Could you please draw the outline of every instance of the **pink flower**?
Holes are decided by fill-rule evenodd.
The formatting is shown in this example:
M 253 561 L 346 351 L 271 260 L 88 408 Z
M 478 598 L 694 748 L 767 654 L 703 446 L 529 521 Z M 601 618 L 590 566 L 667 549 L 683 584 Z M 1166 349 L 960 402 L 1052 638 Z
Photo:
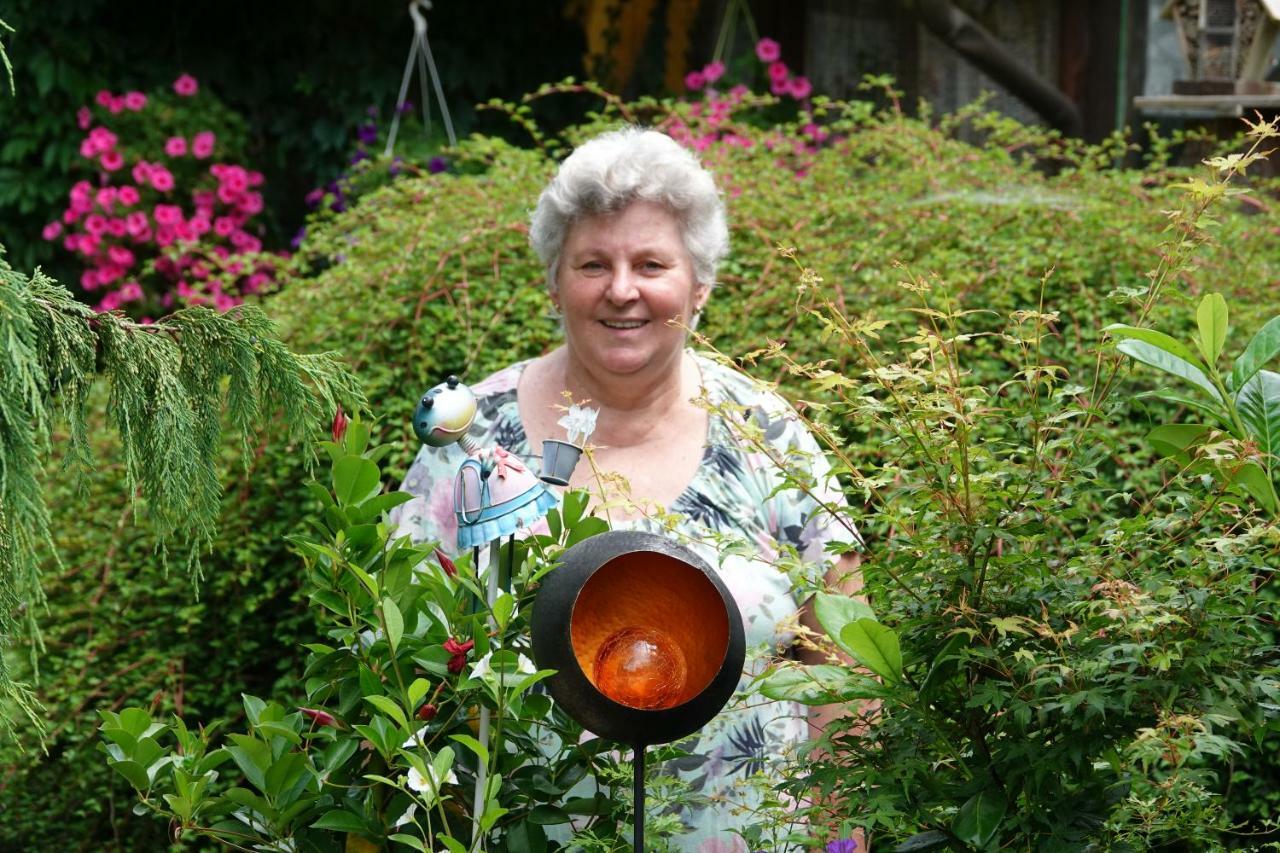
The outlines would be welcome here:
M 147 184 L 150 180 L 152 170 L 152 166 L 143 160 L 139 160 L 132 168 L 132 176 L 135 183 L 142 185 Z
M 157 227 L 155 234 L 155 240 L 158 246 L 164 248 L 172 244 L 176 239 L 176 231 L 171 225 L 161 225 Z
M 210 131 L 202 131 L 197 133 L 194 137 L 192 145 L 192 152 L 197 159 L 205 159 L 212 154 L 216 138 L 214 133 Z
M 91 138 L 86 137 L 80 144 L 79 148 L 79 152 L 81 156 L 87 159 L 93 159 L 97 154 L 97 148 L 94 142 Z
M 100 163 L 105 170 L 114 172 L 120 169 L 124 164 L 124 159 L 120 152 L 115 150 L 109 150 L 102 153 L 100 159 Z
M 260 185 L 264 182 L 264 177 L 262 173 L 257 171 L 248 171 L 248 185 L 251 187 L 255 187 Z
M 108 284 L 120 278 L 124 272 L 123 268 L 115 264 L 108 263 L 100 265 L 98 269 L 98 279 L 101 284 Z
M 705 66 L 702 70 L 702 74 L 707 85 L 714 83 L 722 77 L 725 71 L 725 66 L 722 61 L 716 60 Z
M 121 205 L 127 207 L 138 203 L 140 199 L 140 195 L 137 189 L 130 185 L 120 186 L 117 194 L 117 198 Z
M 173 90 L 179 95 L 185 97 L 194 96 L 198 91 L 198 83 L 196 79 L 187 73 L 183 73 L 173 82 Z
M 228 166 L 223 172 L 223 182 L 229 186 L 238 194 L 244 192 L 248 186 L 248 179 L 246 171 L 241 166 Z
M 132 236 L 136 237 L 149 229 L 149 224 L 148 219 L 145 213 L 140 211 L 135 211 L 128 214 L 125 220 L 127 233 Z
M 194 228 L 190 222 L 179 221 L 175 225 L 175 230 L 178 241 L 183 242 L 192 242 L 196 240 L 198 236 Z
M 104 89 L 96 93 L 95 100 L 97 104 L 103 107 L 108 107 L 112 104 L 113 95 L 110 91 Z
M 214 296 L 214 306 L 217 311 L 224 313 L 242 303 L 240 300 L 222 293 L 219 293 Z
M 98 189 L 95 195 L 95 203 L 104 210 L 109 211 L 117 199 L 118 190 L 114 187 L 109 186 Z
M 170 138 L 166 141 L 164 149 L 167 156 L 175 158 L 184 156 L 187 152 L 187 144 L 185 138 L 180 136 L 175 136 Z
M 785 96 L 790 95 L 790 89 L 785 79 L 783 80 L 773 80 L 771 83 L 771 93 L 777 96 Z
M 218 236 L 227 237 L 234 231 L 236 226 L 234 220 L 229 217 L 221 216 L 215 219 L 213 225 L 213 230 Z
M 108 110 L 113 114 L 117 114 L 124 111 L 126 107 L 126 100 L 124 96 L 113 96 L 109 105 L 108 106 Z
M 62 233 L 62 223 L 55 221 L 47 224 L 42 231 L 42 238 L 47 241 L 52 241 L 57 239 Z
M 143 291 L 139 283 L 135 281 L 127 281 L 118 291 L 122 300 L 126 302 L 141 300 L 144 296 Z
M 193 277 L 200 280 L 206 279 L 209 275 L 210 270 L 208 265 L 202 261 L 197 261 L 191 265 L 190 272 Z
M 163 165 L 153 165 L 151 168 L 150 180 L 153 187 L 162 192 L 167 192 L 173 189 L 174 185 L 174 180 L 172 174 Z
M 240 209 L 245 213 L 251 215 L 256 214 L 262 211 L 264 207 L 263 199 L 261 194 L 256 192 L 248 192 L 242 198 L 240 202 Z
M 234 190 L 235 189 L 226 183 L 219 185 L 216 191 L 217 198 L 225 204 L 230 205 L 235 203 L 239 197 L 239 193 Z
M 246 252 L 257 252 L 261 250 L 261 241 L 256 237 L 242 231 L 237 231 L 231 235 L 231 242 L 240 250 Z
M 99 284 L 96 270 L 90 269 L 82 272 L 80 278 L 80 282 L 82 289 L 89 291 L 96 290 Z
M 126 108 L 135 112 L 143 110 L 147 103 L 147 96 L 143 93 L 139 91 L 130 91 L 125 94 L 124 99 Z
M 803 76 L 797 76 L 788 81 L 788 88 L 791 96 L 798 100 L 802 100 L 808 97 L 812 92 L 812 86 L 809 80 Z
M 205 190 L 193 192 L 193 199 L 196 209 L 211 210 L 215 204 L 216 198 L 213 191 Z
M 212 227 L 210 220 L 204 213 L 199 213 L 189 220 L 190 227 L 196 238 L 197 238 L 208 232 Z
M 74 207 L 68 207 L 63 213 L 61 218 L 63 224 L 70 225 L 77 221 L 83 213 L 88 211 L 78 209 Z
M 133 265 L 135 258 L 134 254 L 128 249 L 122 246 L 111 246 L 108 250 L 108 257 L 114 263 L 127 268 Z
M 82 130 L 87 130 L 90 126 L 92 122 L 92 113 L 88 107 L 82 106 L 77 110 L 77 125 Z
M 761 62 L 770 63 L 777 61 L 781 54 L 779 42 L 767 37 L 759 40 L 755 48 L 757 56 Z
M 176 205 L 164 204 L 156 204 L 153 213 L 156 222 L 163 225 L 173 225 L 182 220 L 182 212 L 180 207 Z
M 84 225 L 85 231 L 94 236 L 100 236 L 106 229 L 106 218 L 98 214 L 92 214 L 86 218 Z
M 107 221 L 107 233 L 115 237 L 122 237 L 126 235 L 127 231 L 127 224 L 124 219 L 116 218 L 112 218 Z
M 114 291 L 105 295 L 96 307 L 96 310 L 103 313 L 110 312 L 118 309 L 122 301 L 118 291 Z
M 789 75 L 789 71 L 785 63 L 779 61 L 769 64 L 768 71 L 769 76 L 772 81 L 785 81 Z
M 685 76 L 684 81 L 686 88 L 692 91 L 700 90 L 708 83 L 703 73 L 699 71 L 691 71 Z

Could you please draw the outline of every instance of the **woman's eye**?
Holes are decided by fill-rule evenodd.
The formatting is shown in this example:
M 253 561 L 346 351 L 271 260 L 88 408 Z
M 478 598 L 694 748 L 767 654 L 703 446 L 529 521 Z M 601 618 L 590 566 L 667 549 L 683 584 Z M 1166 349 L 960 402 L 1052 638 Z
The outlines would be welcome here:
M 649 260 L 651 261 L 646 261 L 641 264 L 641 268 L 647 271 L 660 271 L 665 269 L 665 265 L 657 261 Z
M 580 269 L 587 271 L 600 271 L 605 269 L 605 265 L 601 262 L 597 261 L 588 261 L 581 265 Z

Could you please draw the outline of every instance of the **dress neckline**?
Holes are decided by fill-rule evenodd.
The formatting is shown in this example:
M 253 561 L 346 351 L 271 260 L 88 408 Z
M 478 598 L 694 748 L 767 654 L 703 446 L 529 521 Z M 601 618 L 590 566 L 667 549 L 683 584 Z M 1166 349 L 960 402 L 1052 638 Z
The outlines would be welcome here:
M 709 466 L 705 464 L 707 449 L 715 444 L 719 427 L 719 417 L 715 411 L 708 411 L 706 434 L 701 450 L 699 462 L 691 478 L 681 491 L 664 509 L 674 512 L 680 504 L 688 502 L 698 493 Z M 541 465 L 541 454 L 533 452 L 519 407 L 519 385 L 524 372 L 534 359 L 530 358 L 516 363 L 511 367 L 515 372 L 510 390 L 515 429 L 512 434 L 519 446 L 509 449 L 526 458 L 537 459 Z M 692 348 L 686 348 L 686 352 L 694 359 L 699 375 L 700 387 L 711 391 L 714 363 L 702 357 Z M 642 516 L 638 520 L 644 521 L 646 517 Z

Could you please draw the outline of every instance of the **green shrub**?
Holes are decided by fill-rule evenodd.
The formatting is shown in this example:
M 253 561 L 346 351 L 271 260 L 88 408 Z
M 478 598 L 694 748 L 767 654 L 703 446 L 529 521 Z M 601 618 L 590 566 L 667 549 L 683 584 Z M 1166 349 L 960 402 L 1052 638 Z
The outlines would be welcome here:
M 1156 163 L 1140 171 L 1110 170 L 1117 145 L 1087 149 L 974 112 L 932 123 L 852 105 L 820 105 L 814 117 L 835 135 L 815 152 L 795 152 L 804 127 L 755 128 L 748 103 L 730 121 L 751 148 L 715 144 L 705 155 L 726 191 L 734 246 L 701 325 L 719 349 L 735 357 L 781 340 L 798 362 L 833 358 L 832 369 L 854 371 L 852 356 L 828 336 L 820 319 L 797 308 L 797 283 L 774 244 L 798 246 L 833 302 L 851 312 L 889 312 L 904 304 L 896 260 L 937 279 L 936 290 L 967 309 L 1058 311 L 1042 357 L 1075 372 L 1091 359 L 1103 325 L 1126 318 L 1126 293 L 1144 288 L 1166 218 L 1161 212 L 1179 197 L 1168 185 L 1188 174 Z M 186 712 L 203 719 L 240 715 L 240 693 L 286 696 L 297 681 L 270 684 L 283 673 L 301 673 L 302 660 L 279 653 L 315 636 L 297 596 L 303 569 L 283 544 L 310 510 L 298 447 L 263 445 L 252 453 L 250 475 L 227 494 L 223 530 L 206 564 L 206 585 L 198 602 L 147 558 L 147 535 L 119 527 L 124 505 L 110 470 L 97 474 L 88 505 L 60 483 L 49 484 L 55 534 L 75 575 L 49 579 L 48 635 L 59 640 L 43 655 L 40 695 L 55 711 L 49 758 L 7 750 L 0 842 L 34 832 L 29 803 L 51 816 L 31 837 L 117 840 L 121 848 L 155 827 L 140 828 L 119 799 L 115 810 L 69 817 L 108 786 L 105 766 L 89 757 L 95 710 L 152 698 L 169 677 L 155 709 L 170 711 L 180 689 Z M 471 379 L 555 345 L 558 335 L 542 290 L 543 275 L 526 243 L 527 215 L 554 166 L 551 156 L 488 137 L 471 137 L 452 153 L 450 174 L 406 176 L 367 194 L 344 213 L 314 223 L 299 255 L 297 276 L 268 306 L 294 350 L 340 350 L 363 383 L 382 425 L 376 440 L 393 446 L 384 467 L 402 471 L 417 447 L 407 424 L 416 395 L 452 371 Z M 1256 329 L 1270 313 L 1259 288 L 1278 279 L 1274 207 L 1236 202 L 1222 208 L 1216 238 L 1179 282 L 1181 291 L 1221 290 L 1236 307 L 1237 326 Z M 1135 401 L 1129 419 L 1110 424 L 1096 468 L 1104 483 L 1151 495 L 1164 477 L 1141 440 L 1149 419 L 1167 421 L 1168 403 Z M 1020 362 L 1007 344 L 990 335 L 972 340 L 966 363 L 973 383 L 1000 383 Z M 648 102 L 624 106 L 629 117 L 702 131 L 706 123 L 685 104 Z M 88 632 L 109 645 L 88 671 L 120 675 L 99 694 L 79 680 Z M 884 442 L 870 421 L 851 419 L 839 424 L 843 441 L 872 455 Z M 1085 495 L 1071 525 L 1082 529 L 1101 516 L 1130 514 L 1127 507 Z M 1155 323 L 1170 332 L 1190 327 L 1189 312 L 1173 298 L 1157 308 Z M 754 371 L 804 397 L 817 398 L 780 366 L 766 362 Z M 565 132 L 572 142 L 620 120 L 617 106 Z M 979 126 L 989 143 L 980 147 L 956 140 L 959 126 Z M 981 314 L 968 317 L 974 332 L 994 332 L 1004 321 Z M 118 527 L 129 548 L 111 546 Z M 105 592 L 94 599 L 106 566 Z

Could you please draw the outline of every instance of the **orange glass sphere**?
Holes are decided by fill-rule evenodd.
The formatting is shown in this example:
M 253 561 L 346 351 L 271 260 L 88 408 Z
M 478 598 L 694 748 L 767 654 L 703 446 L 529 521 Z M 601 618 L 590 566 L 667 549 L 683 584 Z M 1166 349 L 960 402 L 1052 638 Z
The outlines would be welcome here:
M 615 632 L 603 641 L 596 655 L 593 681 L 599 691 L 620 704 L 643 710 L 657 710 L 675 706 L 684 691 L 688 675 L 685 657 L 677 642 L 666 632 L 652 628 L 628 627 Z

